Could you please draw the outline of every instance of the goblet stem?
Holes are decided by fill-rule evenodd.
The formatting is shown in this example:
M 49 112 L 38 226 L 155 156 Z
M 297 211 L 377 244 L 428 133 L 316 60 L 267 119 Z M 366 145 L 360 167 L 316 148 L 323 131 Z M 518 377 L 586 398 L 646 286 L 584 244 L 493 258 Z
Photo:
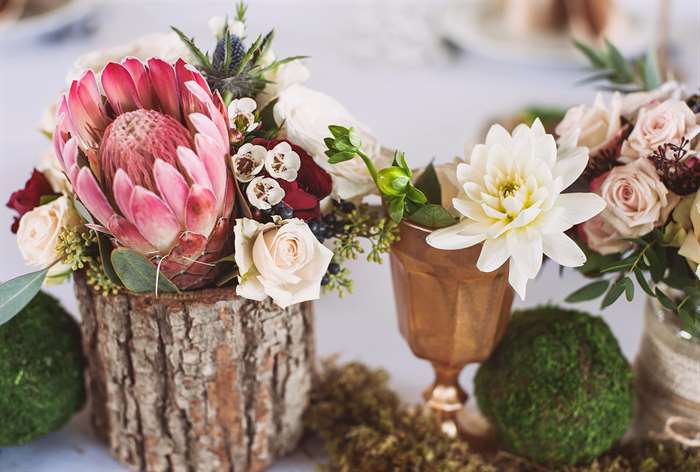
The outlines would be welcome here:
M 441 419 L 441 428 L 444 433 L 451 437 L 456 437 L 459 432 L 457 421 L 457 415 L 463 409 L 468 397 L 467 393 L 460 387 L 458 379 L 462 368 L 449 367 L 438 363 L 433 362 L 432 364 L 435 374 L 435 382 L 424 393 L 424 398 L 428 407 L 432 409 Z

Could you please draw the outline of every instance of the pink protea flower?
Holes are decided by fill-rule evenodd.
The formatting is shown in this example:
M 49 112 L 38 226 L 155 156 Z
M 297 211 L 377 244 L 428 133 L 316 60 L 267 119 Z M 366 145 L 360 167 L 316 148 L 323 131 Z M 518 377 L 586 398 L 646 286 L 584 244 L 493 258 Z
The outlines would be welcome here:
M 202 287 L 216 276 L 216 261 L 232 251 L 231 222 L 235 192 L 227 164 L 229 153 L 228 125 L 225 108 L 219 95 L 212 93 L 205 80 L 197 70 L 180 60 L 174 66 L 154 57 L 145 64 L 133 57 L 118 63 L 108 63 L 101 75 L 101 90 L 92 71 L 88 71 L 70 87 L 59 103 L 57 125 L 54 135 L 55 150 L 80 200 L 100 224 L 97 229 L 112 235 L 117 245 L 130 248 L 145 255 L 182 290 Z

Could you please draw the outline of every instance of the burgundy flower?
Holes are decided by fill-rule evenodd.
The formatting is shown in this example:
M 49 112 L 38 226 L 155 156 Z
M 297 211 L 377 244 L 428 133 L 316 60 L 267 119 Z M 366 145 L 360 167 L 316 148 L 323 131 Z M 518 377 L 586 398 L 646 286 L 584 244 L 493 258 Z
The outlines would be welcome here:
M 285 192 L 283 202 L 293 210 L 295 217 L 305 220 L 314 219 L 320 217 L 320 207 L 319 202 L 330 194 L 332 190 L 332 180 L 330 175 L 320 167 L 304 149 L 286 140 L 272 140 L 268 141 L 261 138 L 255 138 L 252 143 L 270 150 L 283 141 L 288 143 L 299 156 L 301 164 L 296 181 L 291 182 L 281 179 L 276 179 Z
M 6 206 L 14 210 L 18 213 L 11 227 L 11 232 L 16 233 L 18 229 L 20 219 L 26 213 L 39 206 L 40 202 L 42 196 L 54 194 L 49 182 L 42 173 L 34 169 L 32 174 L 25 184 L 24 188 L 16 191 L 12 193 Z

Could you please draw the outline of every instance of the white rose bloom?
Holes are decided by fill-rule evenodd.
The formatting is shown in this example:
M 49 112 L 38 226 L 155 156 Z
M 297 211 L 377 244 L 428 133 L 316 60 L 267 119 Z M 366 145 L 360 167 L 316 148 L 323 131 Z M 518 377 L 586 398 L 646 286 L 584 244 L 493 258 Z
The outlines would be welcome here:
M 257 97 L 257 101 L 262 109 L 270 102 L 279 96 L 285 90 L 296 84 L 301 84 L 307 81 L 310 76 L 310 70 L 299 60 L 278 65 L 278 66 L 271 69 L 265 74 L 265 79 L 269 81 L 262 92 Z M 263 57 L 261 61 L 271 63 L 275 60 L 274 55 L 271 57 Z
M 227 17 L 221 16 L 214 16 L 208 20 L 208 26 L 212 34 L 219 38 L 221 35 L 227 22 Z M 239 38 L 243 38 L 245 35 L 245 24 L 242 22 L 235 19 L 228 19 L 228 29 L 231 34 Z
M 256 208 L 263 210 L 267 210 L 281 202 L 286 194 L 277 181 L 271 178 L 259 176 L 254 178 L 248 185 L 246 189 L 246 195 L 250 204 Z
M 301 166 L 301 161 L 299 155 L 294 151 L 289 143 L 285 142 L 281 142 L 275 146 L 272 150 L 268 151 L 265 160 L 265 167 L 270 176 L 277 179 L 282 179 L 291 182 L 297 179 L 298 172 Z
M 643 107 L 648 106 L 656 102 L 664 101 L 670 98 L 681 99 L 684 95 L 683 87 L 678 83 L 674 81 L 670 81 L 663 84 L 656 89 L 650 91 L 646 91 L 624 94 L 622 100 L 622 105 L 621 109 L 622 115 L 631 120 L 634 120 L 639 110 Z
M 246 183 L 251 181 L 264 167 L 267 154 L 267 149 L 263 146 L 246 143 L 238 149 L 236 153 L 232 158 L 232 164 L 234 175 L 239 182 Z
M 629 162 L 635 159 L 648 157 L 662 145 L 668 143 L 679 145 L 684 138 L 691 141 L 700 133 L 700 125 L 698 125 L 696 116 L 683 100 L 672 98 L 663 102 L 644 107 L 639 111 L 636 123 L 632 131 L 622 147 L 620 161 Z
M 145 36 L 127 44 L 107 49 L 95 51 L 82 55 L 76 60 L 67 76 L 66 82 L 68 86 L 75 80 L 79 79 L 84 72 L 89 69 L 99 74 L 107 63 L 120 61 L 127 57 L 134 57 L 144 61 L 153 57 L 157 57 L 174 64 L 180 58 L 189 63 L 194 62 L 195 58 L 190 50 L 174 32 L 169 33 L 158 33 Z
M 275 223 L 263 224 L 251 219 L 242 218 L 237 220 L 234 228 L 235 248 L 235 260 L 239 270 L 237 294 L 245 298 L 256 300 L 263 300 L 269 296 L 280 307 L 285 308 L 293 304 L 320 298 L 321 281 L 333 256 L 332 252 L 318 241 L 304 221 L 297 219 L 283 220 L 278 227 Z
M 354 128 L 363 142 L 362 150 L 373 160 L 379 169 L 390 165 L 393 153 L 383 152 L 377 140 L 362 123 L 358 122 L 339 102 L 327 95 L 299 85 L 294 85 L 281 93 L 274 109 L 274 116 L 277 123 L 284 126 L 283 132 L 289 140 L 305 149 L 322 168 L 333 177 L 333 196 L 342 199 L 352 199 L 365 196 L 377 189 L 363 161 L 358 158 L 332 165 L 328 163 L 325 153 L 326 146 L 323 139 L 330 136 L 328 125 L 337 125 Z
M 56 248 L 59 234 L 62 228 L 80 225 L 80 218 L 67 197 L 62 196 L 49 203 L 39 206 L 22 216 L 17 233 L 17 243 L 21 254 L 24 260 L 28 265 L 40 269 L 48 267 L 58 259 Z M 70 265 L 59 263 L 53 266 L 48 273 L 48 277 L 58 277 L 66 274 L 70 269 Z
M 591 193 L 561 193 L 578 178 L 585 168 L 588 160 L 587 149 L 580 147 L 572 147 L 570 142 L 562 142 L 558 150 L 553 136 L 546 133 L 540 121 L 536 119 L 531 128 L 520 124 L 511 135 L 501 125 L 493 125 L 488 132 L 485 144 L 474 146 L 468 163 L 457 165 L 457 178 L 464 192 L 453 200 L 454 207 L 461 213 L 463 220 L 455 225 L 435 231 L 428 236 L 427 243 L 439 249 L 461 249 L 484 243 L 476 267 L 483 272 L 494 271 L 510 259 L 509 282 L 521 298 L 525 298 L 527 281 L 535 277 L 540 269 L 544 253 L 560 265 L 574 267 L 582 265 L 587 258 L 574 241 L 564 233 L 573 226 L 591 218 L 603 210 L 605 203 L 599 196 Z
M 58 159 L 53 148 L 46 150 L 41 156 L 37 168 L 46 178 L 54 192 L 69 195 L 73 193 L 72 187 L 63 170 L 63 168 Z
M 622 95 L 616 92 L 612 95 L 610 105 L 605 103 L 602 94 L 597 94 L 593 106 L 581 105 L 569 109 L 563 119 L 556 128 L 556 134 L 565 138 L 569 135 L 574 135 L 578 137 L 575 141 L 576 145 L 588 147 L 590 155 L 594 155 L 612 139 L 621 128 L 621 113 Z

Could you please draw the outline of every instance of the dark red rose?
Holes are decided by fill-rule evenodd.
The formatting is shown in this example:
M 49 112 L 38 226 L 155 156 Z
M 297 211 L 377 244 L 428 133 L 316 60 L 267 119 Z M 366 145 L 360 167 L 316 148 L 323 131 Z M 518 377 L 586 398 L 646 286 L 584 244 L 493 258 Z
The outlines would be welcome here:
M 11 232 L 16 233 L 19 225 L 19 221 L 22 216 L 39 205 L 42 196 L 47 195 L 53 195 L 54 193 L 46 177 L 40 172 L 34 169 L 30 178 L 25 184 L 24 188 L 16 191 L 12 193 L 6 206 L 14 210 L 18 213 L 11 227 Z
M 270 150 L 283 141 L 288 143 L 299 156 L 301 163 L 297 178 L 294 182 L 289 182 L 282 179 L 276 179 L 285 192 L 283 202 L 293 210 L 295 217 L 305 220 L 314 219 L 320 217 L 320 210 L 319 201 L 331 194 L 332 188 L 332 178 L 326 171 L 322 169 L 304 149 L 286 140 L 272 140 L 268 141 L 261 138 L 257 138 L 252 141 L 253 144 L 260 145 Z

